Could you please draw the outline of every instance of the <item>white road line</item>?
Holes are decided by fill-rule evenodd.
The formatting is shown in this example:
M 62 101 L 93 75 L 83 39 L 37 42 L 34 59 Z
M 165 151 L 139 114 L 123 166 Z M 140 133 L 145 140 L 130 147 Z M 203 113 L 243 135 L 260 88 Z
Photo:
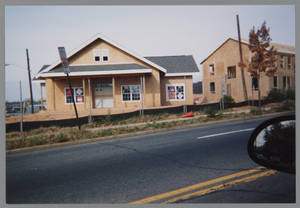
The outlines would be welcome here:
M 236 133 L 246 131 L 250 131 L 256 129 L 254 128 L 249 128 L 251 129 L 246 129 L 235 131 L 227 132 L 218 134 L 214 134 L 200 137 L 197 137 L 197 139 L 200 139 L 212 137 L 223 135 Z

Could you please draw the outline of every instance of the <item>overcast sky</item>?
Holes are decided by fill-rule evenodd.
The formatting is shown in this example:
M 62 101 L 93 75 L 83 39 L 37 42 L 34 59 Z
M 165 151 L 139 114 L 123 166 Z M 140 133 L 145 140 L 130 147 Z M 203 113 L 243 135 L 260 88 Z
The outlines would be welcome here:
M 10 65 L 5 67 L 6 91 L 6 100 L 10 101 L 19 100 L 19 88 L 18 81 L 22 79 L 23 98 L 29 98 L 28 87 L 28 81 L 26 53 L 27 48 L 29 52 L 30 64 L 32 78 L 44 64 L 51 64 L 59 59 L 58 47 L 63 45 L 68 53 L 98 33 L 103 35 L 117 43 L 142 56 L 193 55 L 200 71 L 199 75 L 194 77 L 194 82 L 202 81 L 202 68 L 200 63 L 230 37 L 237 37 L 237 26 L 236 15 L 239 15 L 242 38 L 248 38 L 249 32 L 253 26 L 258 27 L 266 20 L 272 38 L 272 42 L 295 46 L 295 5 L 261 6 L 199 6 L 5 6 L 5 63 Z M 34 84 L 33 88 L 34 100 L 40 100 L 40 84 Z

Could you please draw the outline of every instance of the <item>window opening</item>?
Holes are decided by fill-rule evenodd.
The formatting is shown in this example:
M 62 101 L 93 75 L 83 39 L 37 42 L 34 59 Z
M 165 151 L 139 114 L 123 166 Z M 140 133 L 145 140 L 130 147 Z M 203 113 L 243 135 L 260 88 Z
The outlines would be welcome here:
M 290 90 L 290 77 L 287 77 L 287 90 Z
M 228 79 L 235 78 L 236 78 L 236 67 L 235 66 L 232 66 L 227 68 L 228 70 Z
M 210 92 L 211 94 L 215 94 L 215 84 L 216 83 L 212 82 L 210 84 Z
M 258 81 L 257 77 L 252 77 L 252 89 L 256 91 L 258 90 Z
M 285 76 L 283 76 L 283 89 L 286 89 L 287 84 L 286 80 L 287 80 Z
M 274 76 L 273 79 L 273 87 L 276 88 L 278 87 L 278 83 L 277 76 Z
M 288 56 L 288 61 L 287 66 L 288 64 L 288 69 L 291 69 L 292 67 L 292 60 L 291 59 L 293 58 L 289 57 Z
M 211 76 L 215 74 L 214 65 L 209 65 L 210 74 Z
M 280 55 L 280 68 L 284 68 L 284 56 L 282 55 Z

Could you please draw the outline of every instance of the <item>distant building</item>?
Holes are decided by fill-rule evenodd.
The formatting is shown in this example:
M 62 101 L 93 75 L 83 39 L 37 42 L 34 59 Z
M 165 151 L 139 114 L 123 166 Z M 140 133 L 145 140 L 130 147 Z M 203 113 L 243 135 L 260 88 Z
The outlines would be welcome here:
M 7 109 L 13 109 L 15 107 L 20 107 L 20 102 L 6 102 L 5 106 L 6 106 Z
M 223 85 L 223 92 L 233 97 L 236 102 L 244 101 L 243 88 L 241 74 L 241 70 L 238 64 L 240 62 L 239 45 L 239 39 L 229 38 L 211 54 L 206 59 L 201 62 L 203 71 L 203 92 L 204 100 L 208 102 L 219 102 L 222 96 L 222 83 Z M 277 71 L 274 77 L 261 76 L 260 83 L 260 87 L 261 99 L 272 89 L 295 89 L 295 47 L 291 46 L 273 43 L 269 43 L 277 49 Z M 248 100 L 258 99 L 257 78 L 252 78 L 245 67 L 244 71 Z M 242 50 L 244 62 L 249 63 L 251 62 L 251 52 L 248 47 L 249 43 L 248 40 L 242 40 Z

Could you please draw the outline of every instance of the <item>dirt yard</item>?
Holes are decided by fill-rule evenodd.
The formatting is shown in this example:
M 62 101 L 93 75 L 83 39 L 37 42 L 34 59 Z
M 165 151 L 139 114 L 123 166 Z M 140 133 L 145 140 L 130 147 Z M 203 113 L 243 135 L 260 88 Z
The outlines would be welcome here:
M 74 110 L 62 110 L 60 111 L 42 111 L 32 114 L 23 114 L 23 122 L 30 121 L 38 121 L 57 120 L 68 119 L 72 118 L 76 118 L 76 115 Z M 111 115 L 115 114 L 126 113 L 136 111 L 140 109 L 138 108 L 127 108 L 121 109 L 113 108 L 111 109 L 92 109 L 92 114 L 93 116 L 98 115 L 106 115 L 111 114 Z M 6 123 L 13 123 L 20 122 L 20 117 L 22 116 L 12 116 L 6 118 Z M 90 115 L 90 111 L 88 110 L 78 110 L 78 117 L 85 117 Z

